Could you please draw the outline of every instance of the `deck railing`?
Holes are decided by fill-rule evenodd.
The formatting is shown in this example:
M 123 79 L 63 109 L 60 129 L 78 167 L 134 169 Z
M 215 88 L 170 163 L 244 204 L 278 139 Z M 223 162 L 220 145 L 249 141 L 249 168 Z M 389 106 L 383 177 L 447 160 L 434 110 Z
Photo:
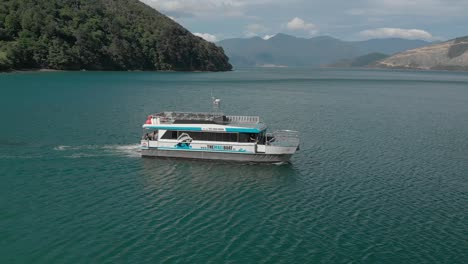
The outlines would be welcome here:
M 300 132 L 289 130 L 277 130 L 279 131 L 274 131 L 274 132 L 267 135 L 269 139 L 267 142 L 268 145 L 282 146 L 285 147 L 294 147 L 298 146 L 300 142 L 299 133 Z
M 257 116 L 226 116 L 229 121 L 235 123 L 253 123 L 255 124 L 260 122 L 260 118 Z
M 260 117 L 256 116 L 226 116 L 222 113 L 210 113 L 180 112 L 162 112 L 158 113 L 152 114 L 152 118 L 159 118 L 159 122 L 164 123 L 172 123 L 177 120 L 205 121 L 217 121 L 242 124 L 242 123 L 249 124 L 258 124 L 260 121 Z

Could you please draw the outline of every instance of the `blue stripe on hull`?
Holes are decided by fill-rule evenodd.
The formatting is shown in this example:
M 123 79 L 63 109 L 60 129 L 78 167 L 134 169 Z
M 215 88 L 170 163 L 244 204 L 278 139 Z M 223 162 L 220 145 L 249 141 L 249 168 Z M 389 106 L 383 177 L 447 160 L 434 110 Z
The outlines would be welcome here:
M 288 162 L 292 154 L 280 155 L 275 155 L 256 153 L 248 153 L 242 152 L 238 153 L 220 152 L 194 151 L 181 151 L 167 150 L 152 148 L 148 149 L 142 150 L 142 157 L 152 157 L 156 158 L 160 157 L 165 158 L 185 158 L 190 159 L 213 160 L 238 161 L 238 162 L 271 163 L 281 163 Z
M 150 148 L 152 149 L 165 150 L 186 151 L 192 151 L 215 152 L 219 152 L 234 153 L 251 154 L 255 154 L 255 153 L 248 151 L 244 151 L 228 150 L 224 150 L 206 149 L 196 149 L 190 148 L 192 149 L 186 149 L 171 147 L 159 147 L 155 148 Z

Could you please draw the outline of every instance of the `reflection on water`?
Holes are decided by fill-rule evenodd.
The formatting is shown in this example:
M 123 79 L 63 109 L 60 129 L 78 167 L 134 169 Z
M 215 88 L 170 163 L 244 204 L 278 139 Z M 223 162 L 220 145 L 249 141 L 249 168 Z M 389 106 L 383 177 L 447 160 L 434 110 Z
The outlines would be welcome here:
M 143 158 L 143 167 L 141 173 L 150 185 L 160 186 L 161 182 L 167 182 L 174 178 L 181 182 L 180 185 L 184 184 L 183 182 L 188 181 L 193 186 L 198 185 L 207 188 L 218 189 L 222 190 L 225 189 L 229 190 L 233 186 L 239 185 L 260 184 L 270 185 L 294 183 L 298 175 L 293 164 L 284 164 L 280 165 L 270 164 L 259 164 L 221 161 L 192 160 L 161 158 Z

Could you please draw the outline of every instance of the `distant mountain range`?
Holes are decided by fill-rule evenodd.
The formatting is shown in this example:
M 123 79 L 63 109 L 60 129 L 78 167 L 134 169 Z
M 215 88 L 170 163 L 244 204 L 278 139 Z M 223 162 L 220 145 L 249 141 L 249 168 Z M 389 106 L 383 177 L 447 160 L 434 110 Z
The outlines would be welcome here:
M 341 67 L 339 68 L 348 67 L 374 67 L 378 61 L 382 60 L 389 57 L 390 56 L 382 53 L 370 53 L 365 55 L 364 55 L 351 59 L 344 59 L 330 65 L 325 65 L 328 67 Z
M 217 45 L 221 46 L 229 57 L 231 63 L 234 67 L 257 66 L 271 65 L 286 66 L 319 66 L 332 64 L 344 60 L 350 60 L 360 56 L 372 53 L 393 54 L 399 52 L 424 46 L 431 44 L 430 42 L 419 40 L 411 40 L 394 38 L 384 39 L 375 39 L 364 41 L 344 41 L 327 36 L 321 36 L 308 39 L 296 37 L 280 33 L 267 40 L 257 37 L 228 39 L 218 42 Z
M 377 67 L 390 68 L 415 69 L 432 70 L 459 70 L 468 71 L 468 36 L 458 38 L 441 43 L 410 50 L 396 54 L 383 60 L 379 60 L 376 64 Z

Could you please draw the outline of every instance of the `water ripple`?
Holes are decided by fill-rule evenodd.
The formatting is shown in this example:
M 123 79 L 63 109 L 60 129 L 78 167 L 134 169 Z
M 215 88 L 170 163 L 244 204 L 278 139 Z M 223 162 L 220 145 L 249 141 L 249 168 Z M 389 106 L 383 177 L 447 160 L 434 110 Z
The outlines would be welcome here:
M 75 96 L 65 106 L 62 86 L 49 90 L 50 85 L 34 86 L 34 80 L 22 88 L 36 95 L 30 98 L 13 90 L 8 91 L 22 100 L 11 103 L 0 96 L 5 113 L 15 112 L 32 118 L 26 125 L 6 115 L 3 123 L 13 127 L 1 130 L 0 147 L 0 228 L 0 254 L 1 263 L 243 263 L 465 263 L 468 258 L 466 247 L 468 224 L 467 142 L 466 138 L 468 109 L 466 75 L 443 73 L 400 73 L 392 71 L 317 71 L 285 69 L 291 73 L 250 75 L 256 71 L 230 72 L 225 75 L 162 73 L 95 73 L 82 76 L 94 81 L 71 87 Z M 275 130 L 286 123 L 303 134 L 301 148 L 290 164 L 266 165 L 163 159 L 141 159 L 137 141 L 142 114 L 183 105 L 187 111 L 201 109 L 196 99 L 219 83 L 218 91 L 226 102 L 226 106 L 241 114 L 259 113 Z M 49 96 L 37 101 L 38 91 Z M 120 78 L 118 83 L 107 84 L 111 78 Z M 27 133 L 34 127 L 34 139 Z

